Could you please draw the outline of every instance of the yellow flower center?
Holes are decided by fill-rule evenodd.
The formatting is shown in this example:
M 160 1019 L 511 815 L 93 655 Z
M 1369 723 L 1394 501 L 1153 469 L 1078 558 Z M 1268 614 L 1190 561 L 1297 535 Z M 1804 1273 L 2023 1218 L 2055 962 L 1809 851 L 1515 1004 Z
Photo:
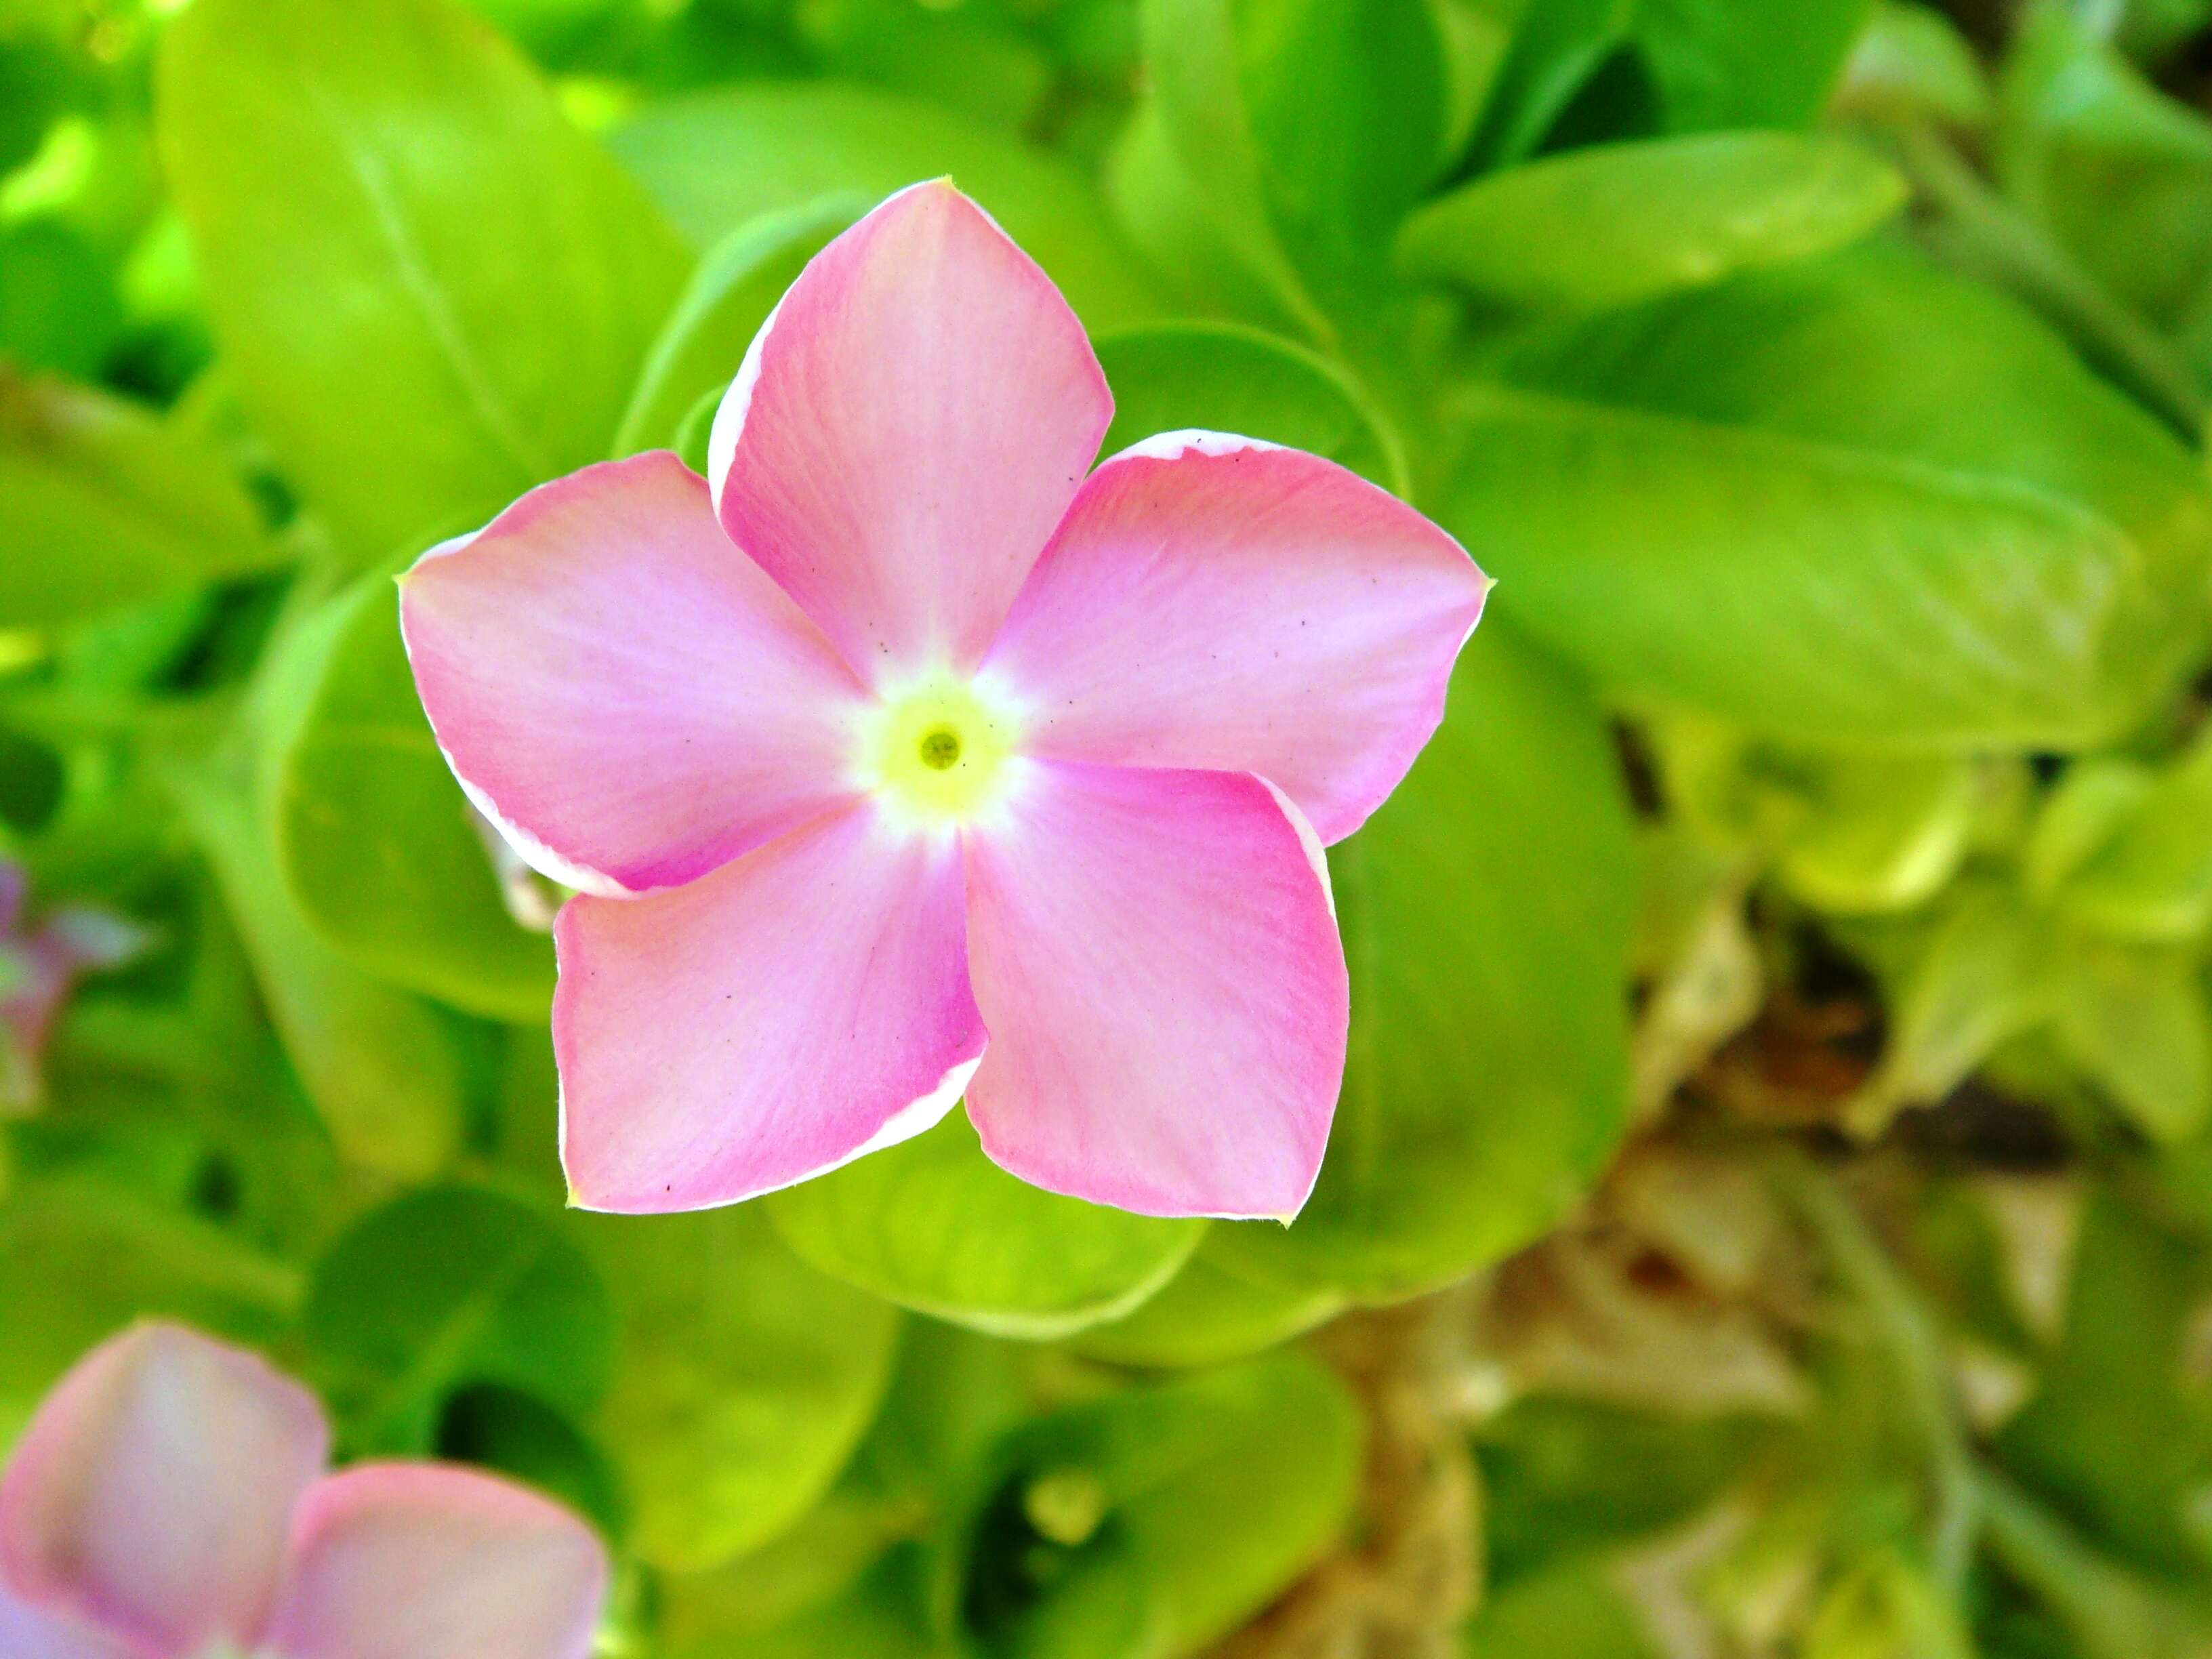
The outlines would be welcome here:
M 861 782 L 899 817 L 921 828 L 951 828 L 985 815 L 1002 800 L 1011 782 L 1018 726 L 1010 712 L 970 682 L 938 672 L 890 693 L 860 733 L 859 770 Z

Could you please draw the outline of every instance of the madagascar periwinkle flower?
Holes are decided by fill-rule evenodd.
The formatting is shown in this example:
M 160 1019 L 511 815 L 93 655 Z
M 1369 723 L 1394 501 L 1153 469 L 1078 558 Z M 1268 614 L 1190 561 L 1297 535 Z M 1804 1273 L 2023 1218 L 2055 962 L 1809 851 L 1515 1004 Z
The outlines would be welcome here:
M 562 1153 L 575 1203 L 644 1212 L 728 1203 L 797 1182 L 928 1128 L 962 1097 L 989 1157 L 1036 1185 L 1145 1213 L 1290 1217 L 1315 1182 L 1343 1075 L 1349 986 L 1322 848 L 1355 830 L 1392 790 L 1440 721 L 1450 668 L 1480 614 L 1487 582 L 1453 539 L 1391 495 L 1322 459 L 1243 438 L 1186 431 L 1146 440 L 1091 470 L 1113 405 L 1084 331 L 1048 278 L 975 204 L 940 181 L 893 196 L 811 262 L 757 337 L 713 423 L 707 480 L 663 453 L 592 466 L 532 491 L 478 533 L 432 550 L 403 580 L 402 625 L 424 708 L 463 787 L 537 867 L 580 890 L 557 918 L 554 1037 L 562 1085 Z
M 445 1465 L 389 1462 L 325 1473 L 329 1430 L 315 1397 L 249 1353 L 175 1325 L 147 1323 L 110 1340 L 78 1363 L 42 1404 L 0 1476 L 0 1654 L 9 1659 L 586 1659 L 605 1596 L 607 1562 L 594 1534 L 562 1507 L 500 1479 Z
M 33 919 L 28 913 L 26 878 L 21 866 L 0 859 L 0 1116 L 34 1107 L 43 1093 L 44 1056 L 54 1027 L 76 985 L 85 975 L 126 963 L 143 948 L 146 937 L 141 929 L 102 910 L 68 906 Z

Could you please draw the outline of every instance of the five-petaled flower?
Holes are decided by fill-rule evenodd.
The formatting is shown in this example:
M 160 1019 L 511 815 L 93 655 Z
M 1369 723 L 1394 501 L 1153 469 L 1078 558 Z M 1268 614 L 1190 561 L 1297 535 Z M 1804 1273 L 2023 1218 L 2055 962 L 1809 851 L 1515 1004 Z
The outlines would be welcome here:
M 1149 439 L 1091 469 L 1113 405 L 1084 331 L 1048 277 L 972 202 L 939 182 L 894 195 L 810 263 L 756 338 L 713 423 L 707 481 L 665 453 L 596 465 L 532 491 L 481 532 L 432 550 L 403 580 L 402 624 L 421 698 L 457 778 L 527 859 L 581 892 L 559 916 L 553 1028 L 562 1088 L 562 1152 L 575 1203 L 643 1212 L 727 1203 L 797 1182 L 931 1127 L 962 1097 L 989 1157 L 1036 1185 L 1146 1213 L 1290 1217 L 1316 1180 L 1343 1073 L 1349 988 L 1322 848 L 1355 830 L 1393 789 L 1440 721 L 1452 665 L 1479 618 L 1487 583 L 1458 544 L 1409 507 L 1326 459 L 1242 438 L 1188 431 Z
M 501 1480 L 449 1466 L 383 1462 L 325 1474 L 329 1431 L 316 1398 L 252 1355 L 177 1326 L 153 1323 L 129 1329 L 83 1358 L 44 1401 L 0 1476 L 0 1655 L 15 1659 L 586 1659 L 605 1599 L 608 1566 L 598 1539 L 565 1509 Z

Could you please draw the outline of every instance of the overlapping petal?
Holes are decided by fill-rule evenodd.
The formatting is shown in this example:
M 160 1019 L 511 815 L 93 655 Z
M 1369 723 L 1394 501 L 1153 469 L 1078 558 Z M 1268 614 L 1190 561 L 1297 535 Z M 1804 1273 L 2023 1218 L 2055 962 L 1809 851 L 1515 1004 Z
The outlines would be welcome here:
M 563 1156 L 575 1202 L 593 1209 L 658 1212 L 731 1202 L 791 1183 L 930 1126 L 956 1102 L 985 1041 L 967 980 L 959 853 L 950 838 L 902 835 L 866 804 L 830 815 L 680 890 L 634 901 L 572 900 L 555 930 L 561 970 L 552 1018 L 562 1083 Z
M 942 181 L 903 191 L 836 240 L 805 268 L 757 339 L 716 417 L 709 455 L 717 505 L 732 538 L 783 586 L 872 684 L 946 665 L 964 670 L 979 659 L 1088 469 L 1111 416 L 1111 399 L 1084 331 L 1050 281 L 975 204 Z
M 1088 480 L 1013 606 L 988 665 L 1031 706 L 1030 752 L 1096 763 L 1251 771 L 1269 779 L 1297 801 L 1325 844 L 1355 830 L 1394 788 L 1441 720 L 1451 666 L 1480 614 L 1487 582 L 1456 543 L 1410 507 L 1333 463 L 1304 453 L 1195 432 L 1165 434 L 1109 459 Z
M 479 533 L 427 555 L 403 581 L 402 624 L 422 704 L 458 777 L 524 855 L 550 875 L 590 891 L 640 891 L 685 883 L 815 817 L 849 792 L 848 753 L 862 690 L 817 628 L 720 532 L 704 483 L 669 453 L 656 453 L 591 467 L 529 493 Z
M 9 1659 L 149 1659 L 148 1650 L 134 1646 L 91 1624 L 69 1614 L 49 1612 L 13 1599 L 3 1584 L 0 1586 L 0 1654 Z
M 294 1534 L 290 1570 L 263 1646 L 278 1659 L 586 1659 L 605 1594 L 608 1570 L 603 1550 L 588 1528 L 564 1509 L 507 1483 L 453 1468 L 387 1464 L 359 1466 L 318 1484 L 301 1507 Z
M 104 1345 L 79 1364 L 44 1402 L 0 1479 L 0 1576 L 21 1600 L 43 1611 L 86 1620 L 159 1654 L 197 1654 L 219 1640 L 246 1647 L 258 1632 L 276 1589 L 294 1508 L 324 1466 L 328 1432 L 315 1398 L 252 1356 L 174 1326 L 150 1323 Z
M 1017 1175 L 1051 1189 L 1146 1213 L 1290 1217 L 1304 1204 L 1318 1170 L 1342 1073 L 1348 1024 L 1348 981 L 1318 843 L 1293 805 L 1265 781 L 1242 774 L 1036 763 L 1000 821 L 965 838 L 974 989 L 992 1041 L 969 1091 L 968 1108 L 990 1157 Z

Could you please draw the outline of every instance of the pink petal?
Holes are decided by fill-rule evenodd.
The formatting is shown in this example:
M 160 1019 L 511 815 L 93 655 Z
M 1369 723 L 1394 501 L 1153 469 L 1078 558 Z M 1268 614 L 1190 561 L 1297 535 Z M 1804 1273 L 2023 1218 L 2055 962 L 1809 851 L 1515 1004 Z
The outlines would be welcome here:
M 665 452 L 589 467 L 529 493 L 477 535 L 432 550 L 403 580 L 402 627 L 422 702 L 457 777 L 525 857 L 555 878 L 600 893 L 638 891 L 684 883 L 810 819 L 851 793 L 845 775 L 861 690 L 817 629 L 719 530 L 704 483 Z
M 316 1485 L 301 1510 L 288 1577 L 265 1642 L 282 1659 L 585 1659 L 605 1598 L 608 1570 L 605 1553 L 590 1528 L 558 1505 L 507 1482 L 456 1468 L 374 1463 L 356 1467 Z
M 8 1659 L 151 1659 L 152 1650 L 133 1644 L 72 1616 L 48 1613 L 12 1599 L 4 1587 L 0 1585 L 0 1655 Z
M 1289 1218 L 1303 1205 L 1318 1171 L 1343 1072 L 1348 1021 L 1348 979 L 1318 842 L 1293 805 L 1264 780 L 1240 774 L 1121 769 L 1061 762 L 1036 763 L 1002 823 L 966 836 L 970 957 L 975 993 L 992 1042 L 969 1091 L 968 1109 L 990 1157 L 1013 1173 L 1045 1188 L 1146 1214 Z
M 1094 457 L 1113 409 L 1102 373 L 1078 321 L 1047 276 L 972 203 L 940 180 L 895 194 L 811 261 L 756 339 L 714 421 L 708 467 L 722 520 L 732 536 L 811 615 L 861 675 L 878 684 L 944 664 L 969 668 L 979 659 Z
M 793 1182 L 930 1127 L 951 1108 L 983 1049 L 984 1033 L 966 981 L 960 860 L 952 841 L 896 834 L 865 805 L 828 817 L 678 891 L 635 902 L 571 901 L 556 927 L 561 973 L 552 1016 L 562 1085 L 563 1155 L 575 1204 L 593 1209 L 650 1213 L 729 1203 Z
M 172 1325 L 148 1323 L 109 1340 L 77 1364 L 40 1407 L 0 1480 L 0 1573 L 21 1597 L 46 1611 L 85 1618 L 158 1653 L 194 1655 L 220 1638 L 250 1644 L 273 1595 L 294 1508 L 325 1464 L 328 1437 L 318 1401 L 252 1355 Z
M 1270 779 L 1297 803 L 1325 843 L 1349 835 L 1389 795 L 1437 726 L 1453 663 L 1480 617 L 1488 582 L 1455 541 L 1408 506 L 1334 464 L 1304 453 L 1205 433 L 1156 437 L 1109 460 L 1088 480 L 1013 607 L 988 665 L 1031 706 L 1030 752 L 1119 764 L 1250 771 Z

